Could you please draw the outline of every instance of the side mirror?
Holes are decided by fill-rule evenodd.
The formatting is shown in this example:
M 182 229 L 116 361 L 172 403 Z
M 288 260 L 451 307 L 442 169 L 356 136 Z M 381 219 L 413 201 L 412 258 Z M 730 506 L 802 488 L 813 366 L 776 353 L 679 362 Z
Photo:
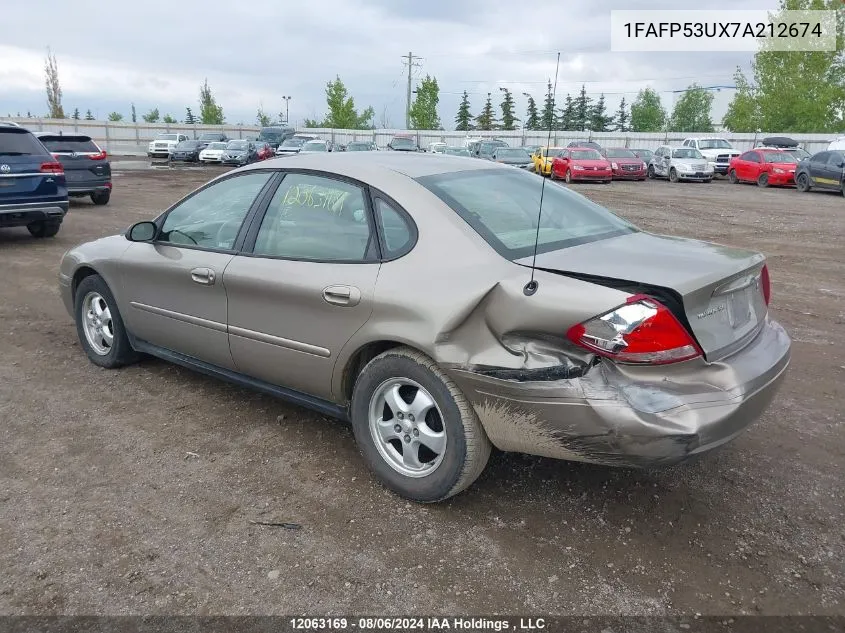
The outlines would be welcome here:
M 130 227 L 126 234 L 126 238 L 130 241 L 135 242 L 150 242 L 155 239 L 158 232 L 158 227 L 154 222 L 148 221 L 143 221 L 137 223 Z

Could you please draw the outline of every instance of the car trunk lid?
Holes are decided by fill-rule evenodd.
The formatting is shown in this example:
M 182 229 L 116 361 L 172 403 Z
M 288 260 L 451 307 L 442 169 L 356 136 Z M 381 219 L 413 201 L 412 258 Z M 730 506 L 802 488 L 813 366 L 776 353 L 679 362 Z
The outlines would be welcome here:
M 656 235 L 644 232 L 636 232 L 537 255 L 536 267 L 636 292 L 649 287 L 669 292 L 679 301 L 677 305 L 668 305 L 696 338 L 707 359 L 713 361 L 724 357 L 743 347 L 759 330 L 768 312 L 760 275 L 766 259 L 762 254 L 690 239 Z M 526 257 L 516 263 L 530 266 L 532 258 Z

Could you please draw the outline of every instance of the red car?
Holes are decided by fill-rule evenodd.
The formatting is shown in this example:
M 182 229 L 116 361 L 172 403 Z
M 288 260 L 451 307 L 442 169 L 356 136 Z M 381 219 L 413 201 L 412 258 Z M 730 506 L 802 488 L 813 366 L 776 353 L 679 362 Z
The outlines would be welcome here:
M 647 175 L 646 171 L 647 167 L 644 161 L 636 155 L 633 151 L 626 148 L 607 148 L 603 153 L 604 157 L 611 163 L 612 175 L 612 179 L 623 179 L 644 181 Z
M 591 148 L 573 147 L 561 150 L 553 160 L 551 172 L 551 179 L 563 179 L 568 183 L 575 181 L 598 181 L 606 183 L 610 183 L 613 175 L 610 162 L 603 157 L 597 150 Z
M 274 151 L 268 143 L 260 142 L 256 142 L 256 157 L 258 161 L 265 160 L 271 158 L 275 155 Z
M 746 152 L 730 161 L 728 175 L 732 183 L 747 182 L 756 182 L 760 187 L 775 186 L 794 186 L 794 178 L 797 165 L 797 161 L 794 156 L 785 151 L 770 149 L 763 150 L 759 149 Z

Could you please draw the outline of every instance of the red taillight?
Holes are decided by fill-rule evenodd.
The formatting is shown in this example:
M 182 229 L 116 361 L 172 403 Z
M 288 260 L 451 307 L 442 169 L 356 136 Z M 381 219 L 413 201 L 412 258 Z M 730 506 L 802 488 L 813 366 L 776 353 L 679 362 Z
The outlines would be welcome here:
M 761 271 L 760 278 L 761 278 L 762 292 L 766 304 L 768 307 L 770 300 L 770 295 L 771 291 L 770 286 L 770 279 L 768 270 L 767 265 L 764 265 Z
M 624 363 L 649 364 L 667 364 L 691 359 L 700 356 L 702 352 L 692 337 L 669 309 L 657 301 L 644 295 L 636 295 L 631 297 L 627 303 L 604 314 L 572 327 L 567 333 L 567 337 L 576 344 L 602 356 Z
M 41 164 L 40 169 L 40 173 L 52 173 L 58 175 L 63 175 L 64 171 L 63 167 L 61 163 L 57 161 L 53 161 L 49 162 L 45 162 Z
M 104 160 L 108 157 L 106 152 L 101 150 L 99 153 L 86 155 L 91 160 Z

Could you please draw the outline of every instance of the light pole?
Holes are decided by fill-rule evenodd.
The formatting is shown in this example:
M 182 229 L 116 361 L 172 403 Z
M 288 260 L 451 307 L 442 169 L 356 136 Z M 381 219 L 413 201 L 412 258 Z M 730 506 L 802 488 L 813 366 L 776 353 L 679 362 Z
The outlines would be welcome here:
M 289 124 L 289 101 L 290 101 L 292 97 L 290 96 L 283 96 L 282 98 L 285 102 L 285 124 Z

